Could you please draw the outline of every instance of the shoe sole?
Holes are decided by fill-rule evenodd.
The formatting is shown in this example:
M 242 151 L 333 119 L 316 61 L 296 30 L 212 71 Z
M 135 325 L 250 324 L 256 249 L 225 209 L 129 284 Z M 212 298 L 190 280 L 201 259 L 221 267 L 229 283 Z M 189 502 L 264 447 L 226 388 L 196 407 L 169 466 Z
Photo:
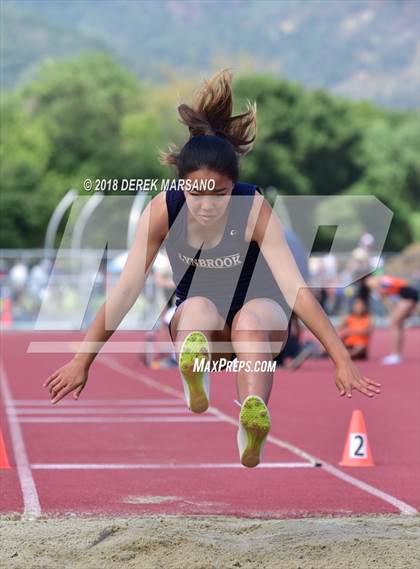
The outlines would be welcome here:
M 260 461 L 262 447 L 269 432 L 271 426 L 271 422 L 266 405 L 258 397 L 249 397 L 243 405 L 240 414 L 240 423 L 246 432 L 247 438 L 247 444 L 241 456 L 241 464 L 251 468 L 257 466 Z
M 201 360 L 210 361 L 210 354 L 209 343 L 205 335 L 200 332 L 191 332 L 185 339 L 181 349 L 179 363 L 179 370 L 184 383 L 184 387 L 187 389 L 189 396 L 189 408 L 196 413 L 203 413 L 208 409 L 209 403 L 208 397 L 205 386 L 205 379 L 207 372 L 197 372 L 193 370 L 195 360 Z

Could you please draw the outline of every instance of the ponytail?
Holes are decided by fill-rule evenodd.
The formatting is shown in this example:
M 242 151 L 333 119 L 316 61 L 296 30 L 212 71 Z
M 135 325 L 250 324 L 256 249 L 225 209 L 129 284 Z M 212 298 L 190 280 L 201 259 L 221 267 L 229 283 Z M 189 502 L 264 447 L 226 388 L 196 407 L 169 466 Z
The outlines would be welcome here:
M 182 104 L 177 107 L 181 122 L 188 127 L 190 138 L 179 153 L 172 144 L 167 152 L 160 152 L 160 163 L 177 166 L 179 178 L 201 167 L 207 167 L 237 179 L 238 173 L 238 158 L 250 151 L 256 137 L 256 104 L 251 104 L 248 100 L 247 109 L 243 114 L 232 116 L 233 101 L 232 96 L 232 74 L 227 69 L 223 69 L 208 80 L 205 80 L 195 96 L 192 105 Z

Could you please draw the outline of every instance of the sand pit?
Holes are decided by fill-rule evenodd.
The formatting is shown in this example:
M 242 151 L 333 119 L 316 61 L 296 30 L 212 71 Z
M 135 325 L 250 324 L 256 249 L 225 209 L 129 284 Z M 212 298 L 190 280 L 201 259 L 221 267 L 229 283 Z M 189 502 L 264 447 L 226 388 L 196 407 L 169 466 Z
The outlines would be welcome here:
M 71 516 L 63 517 L 43 517 L 30 521 L 21 520 L 19 515 L 0 516 L 2 542 L 0 565 L 12 569 L 53 569 L 57 568 L 86 569 L 114 569 L 118 568 L 139 569 L 333 569 L 417 569 L 420 565 L 420 516 L 377 515 L 340 518 L 335 517 L 280 520 L 241 519 L 230 517 L 180 517 L 176 516 L 96 518 Z

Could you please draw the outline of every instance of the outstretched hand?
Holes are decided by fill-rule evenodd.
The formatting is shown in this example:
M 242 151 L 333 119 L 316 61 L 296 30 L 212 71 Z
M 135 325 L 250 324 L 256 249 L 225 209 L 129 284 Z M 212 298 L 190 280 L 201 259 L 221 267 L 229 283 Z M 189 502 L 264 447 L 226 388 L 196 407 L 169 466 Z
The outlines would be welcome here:
M 335 382 L 341 396 L 345 395 L 350 398 L 352 397 L 352 390 L 355 389 L 367 396 L 371 397 L 381 392 L 380 387 L 381 384 L 374 381 L 362 375 L 359 370 L 353 362 L 351 360 L 341 365 L 337 365 Z
M 75 360 L 71 360 L 69 363 L 63 366 L 50 375 L 43 384 L 43 387 L 48 387 L 51 397 L 51 403 L 56 403 L 72 391 L 74 391 L 73 398 L 77 400 L 86 383 L 88 376 L 88 371 L 85 366 Z

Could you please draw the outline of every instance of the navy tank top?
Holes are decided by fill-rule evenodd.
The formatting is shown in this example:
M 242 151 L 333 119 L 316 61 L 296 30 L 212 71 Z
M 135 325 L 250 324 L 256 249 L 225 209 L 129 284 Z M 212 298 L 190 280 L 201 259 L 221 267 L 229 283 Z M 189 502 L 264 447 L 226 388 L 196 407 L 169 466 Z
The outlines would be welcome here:
M 173 273 L 173 279 L 176 285 L 176 306 L 189 297 L 203 296 L 213 301 L 221 313 L 239 309 L 246 299 L 265 297 L 271 298 L 284 305 L 284 298 L 258 245 L 255 241 L 247 242 L 244 237 L 256 190 L 261 193 L 257 186 L 236 181 L 228 206 L 228 215 L 222 238 L 216 246 L 209 248 L 192 247 L 187 240 L 187 207 L 183 190 L 172 189 L 166 192 L 166 202 L 168 214 L 169 232 L 165 241 L 166 250 Z

